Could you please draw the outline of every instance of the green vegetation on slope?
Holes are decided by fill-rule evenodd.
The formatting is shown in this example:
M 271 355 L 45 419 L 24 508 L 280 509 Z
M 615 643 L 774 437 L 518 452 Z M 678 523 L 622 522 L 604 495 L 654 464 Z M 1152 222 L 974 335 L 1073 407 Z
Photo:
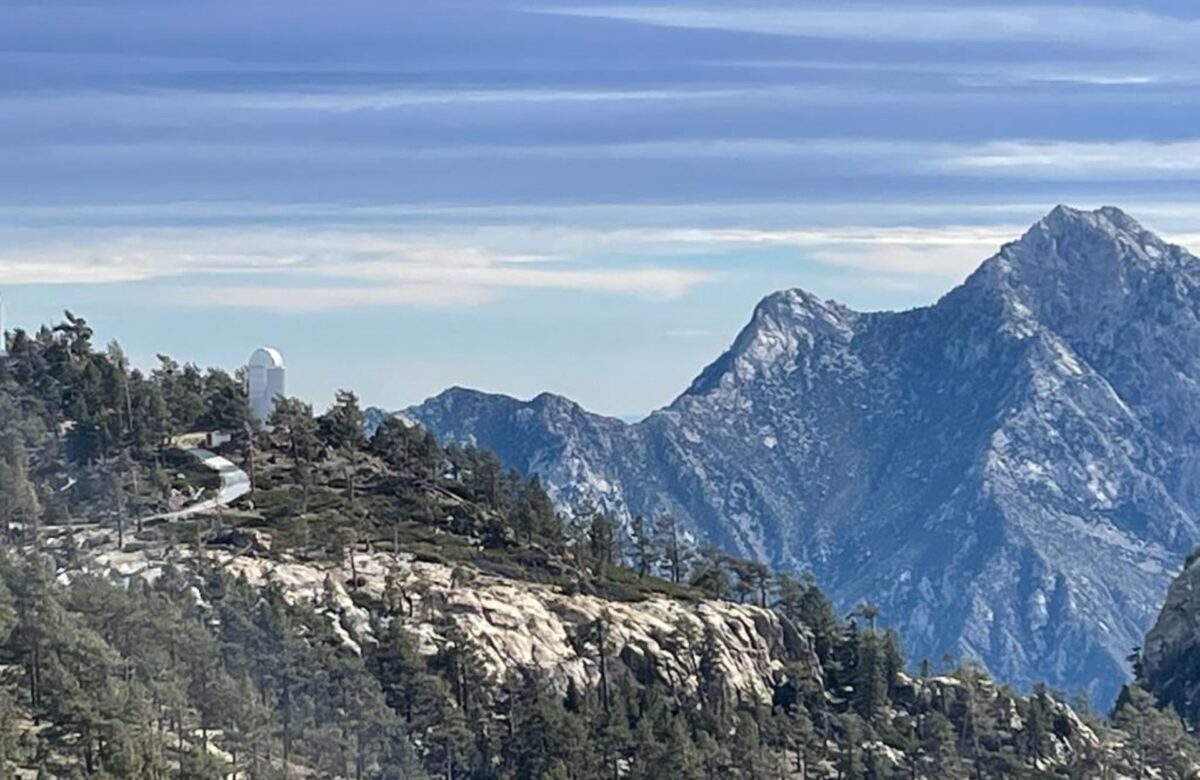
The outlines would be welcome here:
M 865 604 L 853 616 L 839 617 L 814 583 L 772 575 L 763 566 L 692 546 L 671 518 L 636 519 L 627 529 L 599 511 L 559 518 L 539 484 L 504 469 L 493 455 L 473 448 L 441 447 L 425 432 L 390 419 L 367 441 L 356 397 L 344 391 L 323 415 L 295 398 L 280 402 L 269 433 L 252 427 L 237 377 L 164 359 L 149 376 L 129 368 L 116 345 L 98 353 L 86 322 L 71 316 L 58 328 L 14 335 L 0 367 L 0 517 L 7 549 L 0 562 L 0 766 L 46 777 L 301 777 L 634 780 L 657 778 L 1001 778 L 1141 776 L 1186 777 L 1198 757 L 1173 716 L 1158 711 L 1139 689 L 1132 689 L 1113 718 L 1121 733 L 1098 721 L 1086 724 L 1045 690 L 1020 697 L 967 663 L 936 673 L 928 662 L 908 674 L 895 635 L 877 627 L 878 611 Z M 702 652 L 687 692 L 639 680 L 614 657 L 613 628 L 602 618 L 580 626 L 573 639 L 602 672 L 595 688 L 557 690 L 529 670 L 498 681 L 489 677 L 475 649 L 447 623 L 448 640 L 429 653 L 386 610 L 355 594 L 372 612 L 378 642 L 354 653 L 314 607 L 289 605 L 276 585 L 255 588 L 231 578 L 199 556 L 150 583 L 85 574 L 88 545 L 189 548 L 232 529 L 263 533 L 272 543 L 245 553 L 349 564 L 348 590 L 356 594 L 355 556 L 368 549 L 402 552 L 457 567 L 629 602 L 657 594 L 687 600 L 727 599 L 767 606 L 809 634 L 816 657 L 795 663 L 777 678 L 770 702 L 730 695 L 716 652 Z M 209 428 L 236 434 L 226 453 L 254 477 L 255 490 L 247 506 L 181 522 L 142 527 L 137 518 L 162 511 L 168 490 L 199 479 L 173 466 L 170 442 L 175 436 Z

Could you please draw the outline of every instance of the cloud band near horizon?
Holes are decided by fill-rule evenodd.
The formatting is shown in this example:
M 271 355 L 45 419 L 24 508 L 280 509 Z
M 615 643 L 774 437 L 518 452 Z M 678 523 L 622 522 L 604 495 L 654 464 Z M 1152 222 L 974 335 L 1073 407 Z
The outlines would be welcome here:
M 339 355 L 355 383 L 404 398 L 474 378 L 508 390 L 537 383 L 618 413 L 647 408 L 721 348 L 758 298 L 778 287 L 800 286 L 864 310 L 928 304 L 1056 203 L 1121 206 L 1164 235 L 1188 243 L 1200 223 L 1200 55 L 1195 50 L 1200 8 L 1181 0 L 1023 3 L 756 2 L 736 8 L 681 0 L 589 4 L 575 0 L 450 0 L 422 6 L 373 0 L 318 5 L 218 0 L 200 6 L 141 0 L 15 0 L 0 13 L 0 278 L 15 322 L 35 323 L 67 304 L 87 308 L 98 322 L 129 323 L 137 349 L 209 348 L 173 317 L 230 324 L 224 338 L 289 341 L 300 362 L 332 331 L 364 344 L 378 339 L 390 317 L 431 333 L 401 379 L 383 376 L 363 353 Z M 587 368 L 555 369 L 588 355 Z

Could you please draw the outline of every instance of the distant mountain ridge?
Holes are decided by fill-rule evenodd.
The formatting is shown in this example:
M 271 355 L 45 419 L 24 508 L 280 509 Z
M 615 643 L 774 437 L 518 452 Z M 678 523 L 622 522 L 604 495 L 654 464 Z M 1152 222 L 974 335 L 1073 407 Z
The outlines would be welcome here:
M 707 367 L 671 405 L 634 424 L 588 413 L 567 399 L 545 393 L 528 402 L 456 388 L 403 412 L 445 440 L 475 441 L 523 472 L 539 474 L 563 506 L 587 500 L 626 515 L 672 510 L 708 539 L 785 569 L 810 568 L 843 607 L 868 598 L 902 631 L 917 657 L 953 652 L 980 656 L 997 675 L 1019 684 L 1041 679 L 1071 690 L 1087 687 L 1098 700 L 1110 700 L 1126 676 L 1125 658 L 1153 619 L 1178 562 L 1200 539 L 1200 333 L 1200 261 L 1182 248 L 1167 244 L 1115 207 L 1086 212 L 1059 206 L 932 306 L 904 312 L 860 313 L 797 289 L 765 297 L 729 350 Z

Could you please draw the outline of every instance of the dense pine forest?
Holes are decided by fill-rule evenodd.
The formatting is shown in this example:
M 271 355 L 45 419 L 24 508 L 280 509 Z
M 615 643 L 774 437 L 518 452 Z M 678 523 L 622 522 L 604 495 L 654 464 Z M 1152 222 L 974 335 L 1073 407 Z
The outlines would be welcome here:
M 33 333 L 14 331 L 0 365 L 0 732 L 0 774 L 28 778 L 401 778 L 582 780 L 738 778 L 1182 778 L 1194 776 L 1200 755 L 1183 722 L 1135 683 L 1127 687 L 1112 714 L 1040 687 L 1020 694 L 993 680 L 967 658 L 907 659 L 879 611 L 868 603 L 840 614 L 811 579 L 779 574 L 696 543 L 670 516 L 619 521 L 585 506 L 560 516 L 537 481 L 506 470 L 488 451 L 439 444 L 419 428 L 390 417 L 368 439 L 357 397 L 343 390 L 321 414 L 301 400 L 282 398 L 265 429 L 252 422 L 239 376 L 162 357 L 149 373 L 132 367 L 116 343 L 99 350 L 87 321 L 68 313 L 62 324 Z M 620 647 L 621 624 L 606 612 L 574 625 L 569 648 L 595 672 L 586 686 L 522 668 L 498 678 L 477 645 L 417 580 L 391 576 L 383 591 L 367 588 L 366 556 L 423 561 L 451 572 L 449 588 L 469 591 L 481 576 L 628 606 L 663 598 L 693 606 L 730 602 L 777 621 L 802 639 L 777 651 L 778 665 L 765 698 L 738 692 L 712 636 L 697 636 L 687 685 L 667 685 L 641 669 Z M 220 452 L 250 474 L 254 491 L 238 504 L 177 520 L 163 519 L 171 496 L 212 491 L 214 478 L 181 452 L 186 435 L 209 431 L 232 433 Z M 235 557 L 285 561 L 323 573 L 325 592 L 297 600 L 282 581 L 249 582 L 228 565 Z M 340 593 L 370 617 L 369 642 L 352 640 L 331 613 Z M 154 576 L 137 576 L 113 562 L 157 560 Z

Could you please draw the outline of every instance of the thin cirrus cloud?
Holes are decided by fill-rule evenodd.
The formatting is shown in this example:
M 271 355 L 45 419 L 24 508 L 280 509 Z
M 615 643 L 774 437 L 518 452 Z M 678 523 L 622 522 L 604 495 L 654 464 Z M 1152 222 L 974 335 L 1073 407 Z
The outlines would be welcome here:
M 359 90 L 284 92 L 253 94 L 229 94 L 218 96 L 221 101 L 241 108 L 346 111 L 370 109 L 384 110 L 402 107 L 441 105 L 461 106 L 475 104 L 608 103 L 634 101 L 698 100 L 744 97 L 749 93 L 745 88 L 732 89 L 694 88 L 668 89 L 563 89 L 419 90 Z M 762 90 L 767 94 L 776 90 Z
M 713 64 L 735 69 L 801 73 L 809 72 L 864 73 L 875 75 L 903 73 L 947 78 L 949 83 L 967 87 L 1016 87 L 1030 85 L 1078 85 L 1104 87 L 1135 87 L 1159 84 L 1181 84 L 1194 82 L 1197 74 L 1191 69 L 1174 68 L 1170 73 L 1152 69 L 1141 59 L 1123 60 L 1118 58 L 1114 61 L 1034 64 L 945 61 L 897 64 L 893 62 L 845 62 L 832 59 L 822 60 L 789 59 L 733 61 Z
M 87 231 L 55 243 L 0 253 L 0 273 L 8 284 L 88 284 L 190 278 L 175 296 L 180 303 L 196 306 L 287 312 L 334 310 L 365 306 L 413 306 L 422 308 L 485 305 L 516 291 L 569 291 L 670 301 L 735 270 L 740 251 L 765 249 L 791 250 L 796 258 L 833 268 L 880 273 L 879 284 L 899 285 L 898 279 L 953 278 L 964 275 L 997 244 L 1017 231 L 1007 227 L 841 227 L 810 229 L 646 225 L 634 228 L 577 225 L 515 224 L 473 229 L 471 246 L 453 237 L 459 228 L 452 224 L 420 238 L 370 230 L 220 229 L 151 229 L 130 233 Z M 684 261 L 666 262 L 662 259 L 702 256 L 730 259 L 701 267 Z M 604 260 L 615 256 L 629 258 L 619 265 Z
M 986 172 L 993 175 L 1050 175 L 1088 179 L 1114 177 L 1125 179 L 1157 179 L 1176 176 L 1193 177 L 1200 175 L 1200 140 L 1187 139 L 1172 141 L 1131 140 L 1098 142 L 1059 140 L 1025 140 L 995 141 L 977 145 L 948 150 L 937 166 L 949 171 Z
M 8 284 L 81 284 L 138 281 L 187 276 L 202 279 L 179 293 L 180 302 L 202 305 L 292 311 L 336 309 L 365 305 L 411 305 L 429 307 L 484 304 L 514 290 L 567 290 L 658 299 L 678 298 L 694 286 L 712 280 L 711 272 L 688 268 L 665 268 L 648 264 L 599 267 L 532 253 L 504 252 L 442 240 L 420 241 L 379 232 L 202 229 L 145 231 L 134 234 L 83 234 L 72 239 L 0 252 L 0 274 Z M 208 284 L 203 277 L 231 277 L 252 275 L 255 284 Z
M 269 285 L 221 285 L 193 287 L 180 295 L 179 302 L 190 305 L 218 308 L 238 308 L 285 312 L 324 311 L 370 306 L 411 306 L 425 308 L 477 306 L 494 302 L 507 291 L 522 289 L 594 292 L 633 295 L 653 299 L 675 299 L 693 286 L 711 280 L 711 274 L 676 268 L 595 269 L 566 271 L 480 267 L 380 265 L 339 268 L 332 277 L 312 286 Z M 344 284 L 344 278 L 369 283 Z
M 1140 181 L 1149 179 L 1194 178 L 1200 175 L 1200 139 L 1088 141 L 1033 138 L 964 143 L 856 138 L 683 138 L 648 141 L 524 145 L 520 143 L 333 147 L 323 148 L 324 164 L 416 164 L 427 166 L 435 162 L 518 163 L 523 161 L 550 164 L 557 160 L 587 164 L 620 161 L 675 165 L 689 161 L 729 164 L 753 161 L 808 166 L 798 172 L 811 175 L 844 172 L 919 176 L 1032 178 L 1077 181 Z M 120 145 L 104 148 L 74 144 L 55 149 L 55 159 L 64 162 L 85 162 L 100 152 L 108 162 L 188 159 L 196 163 L 266 162 L 303 164 L 313 154 L 313 146 L 280 142 L 273 145 L 217 143 L 191 141 Z M 288 205 L 261 204 L 263 216 Z M 147 213 L 158 208 L 147 204 Z
M 676 159 L 782 159 L 828 161 L 840 159 L 853 166 L 868 167 L 875 173 L 886 171 L 921 173 L 935 171 L 951 175 L 1005 175 L 1056 176 L 1074 179 L 1111 179 L 1120 180 L 1200 175 L 1200 139 L 1166 140 L 1075 141 L 1063 139 L 1017 139 L 968 144 L 959 143 L 895 141 L 883 139 L 787 138 L 694 139 L 686 138 L 660 141 L 602 144 L 545 145 L 533 148 L 506 146 L 462 146 L 453 148 L 397 150 L 397 154 L 470 158 L 596 158 L 661 160 Z
M 432 307 L 485 305 L 516 291 L 570 291 L 658 300 L 675 300 L 697 287 L 737 273 L 738 258 L 748 251 L 781 250 L 789 257 L 841 272 L 863 273 L 859 283 L 884 289 L 911 291 L 940 288 L 963 277 L 1001 245 L 1022 233 L 1022 222 L 995 222 L 996 216 L 1037 214 L 1041 204 L 962 208 L 991 224 L 913 224 L 952 211 L 949 204 L 915 204 L 900 210 L 864 205 L 814 209 L 808 219 L 828 221 L 836 216 L 889 218 L 910 224 L 831 224 L 802 228 L 790 227 L 787 203 L 730 208 L 677 206 L 574 209 L 552 205 L 510 209 L 506 222 L 478 225 L 478 209 L 427 209 L 416 214 L 420 228 L 409 232 L 371 226 L 403 210 L 329 206 L 313 209 L 280 210 L 280 218 L 289 224 L 311 213 L 320 223 L 366 221 L 360 228 L 297 227 L 80 229 L 68 238 L 30 245 L 28 237 L 0 254 L 0 274 L 8 284 L 106 283 L 192 277 L 179 301 L 193 305 L 289 312 L 345 309 L 363 305 Z M 1195 216 L 1195 208 L 1186 203 L 1145 208 L 1179 225 Z M 204 204 L 178 204 L 163 211 L 173 220 L 212 213 Z M 96 217 L 110 222 L 123 216 L 122 209 L 100 208 Z M 37 209 L 5 210 L 31 220 Z M 965 155 L 958 164 L 969 166 L 981 162 Z M 249 204 L 241 207 L 260 214 L 268 210 Z M 697 266 L 696 257 L 708 257 L 711 261 Z
M 1098 6 L 1042 4 L 978 6 L 965 3 L 952 5 L 846 4 L 839 6 L 809 7 L 790 5 L 724 6 L 666 5 L 585 5 L 537 9 L 549 13 L 623 20 L 661 26 L 736 31 L 762 34 L 870 41 L 953 42 L 1000 42 L 1013 41 L 1098 44 L 1133 49 L 1144 47 L 1146 39 L 1183 45 L 1195 40 L 1200 23 L 1155 13 Z
M 626 160 L 663 161 L 707 160 L 736 162 L 745 160 L 812 162 L 814 172 L 844 165 L 843 170 L 863 169 L 875 173 L 968 175 L 1051 176 L 1085 180 L 1181 176 L 1200 174 L 1200 139 L 1087 141 L 1030 138 L 967 143 L 856 138 L 724 138 L 682 137 L 673 139 L 603 143 L 467 144 L 385 146 L 366 144 L 353 147 L 322 147 L 325 162 L 482 161 Z M 273 144 L 188 141 L 99 146 L 84 144 L 66 144 L 54 150 L 55 159 L 66 162 L 85 161 L 100 153 L 108 161 L 162 160 L 229 161 L 302 161 L 314 153 L 311 145 L 282 142 Z M 264 203 L 264 214 L 273 207 Z
M 141 355 L 211 349 L 242 338 L 278 342 L 298 364 L 336 359 L 339 371 L 297 376 L 297 393 L 327 399 L 335 381 L 395 407 L 458 383 L 520 393 L 550 389 L 609 412 L 645 411 L 669 399 L 770 290 L 796 285 L 861 309 L 909 307 L 932 301 L 1055 204 L 1120 206 L 1167 236 L 1194 238 L 1200 213 L 1200 135 L 1188 137 L 1200 107 L 1195 0 L 1024 0 L 749 0 L 446 0 L 422 4 L 359 0 L 335 3 L 19 0 L 5 4 L 0 38 L 0 274 L 11 321 L 34 326 L 68 304 Z M 379 341 L 418 331 L 429 335 L 404 345 L 402 361 L 422 371 L 384 371 L 378 365 Z M 194 339 L 194 320 L 206 317 L 229 335 Z M 585 353 L 592 367 L 563 372 Z
M 1168 83 L 1179 84 L 1195 81 L 1195 74 L 1178 74 L 1146 73 L 1143 66 L 1133 65 L 1125 73 L 1106 68 L 1092 72 L 1053 70 L 1023 72 L 1016 70 L 1005 72 L 977 72 L 958 75 L 957 82 L 965 86 L 976 87 L 1017 87 L 1027 85 L 1076 85 L 1102 87 L 1137 87 Z

